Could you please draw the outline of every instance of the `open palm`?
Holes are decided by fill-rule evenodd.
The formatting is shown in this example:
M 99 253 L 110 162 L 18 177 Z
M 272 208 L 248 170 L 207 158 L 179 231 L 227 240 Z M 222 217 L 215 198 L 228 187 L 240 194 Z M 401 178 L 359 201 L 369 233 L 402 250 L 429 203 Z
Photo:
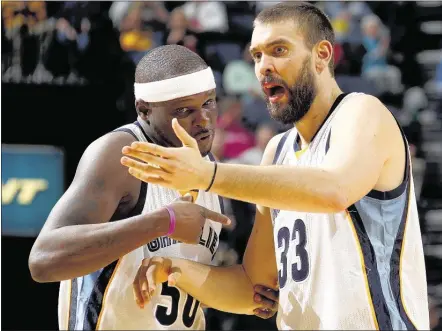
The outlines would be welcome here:
M 155 144 L 144 142 L 135 142 L 130 146 L 126 146 L 121 150 L 125 156 L 121 158 L 121 163 L 128 168 L 131 175 L 145 182 L 156 184 L 182 191 L 189 191 L 195 189 L 206 189 L 209 185 L 214 169 L 214 163 L 204 160 L 200 153 L 196 140 L 187 133 L 180 125 L 176 119 L 172 119 L 172 127 L 175 133 L 184 146 L 178 148 L 170 147 L 165 147 Z

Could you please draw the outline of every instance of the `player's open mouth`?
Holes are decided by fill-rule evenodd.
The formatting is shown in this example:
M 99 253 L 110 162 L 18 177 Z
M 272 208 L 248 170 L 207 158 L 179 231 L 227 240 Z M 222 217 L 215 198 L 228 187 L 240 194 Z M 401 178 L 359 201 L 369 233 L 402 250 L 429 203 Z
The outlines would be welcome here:
M 262 86 L 264 92 L 267 96 L 270 102 L 274 103 L 275 102 L 279 101 L 286 93 L 286 89 L 281 85 L 279 85 L 271 83 L 263 83 Z

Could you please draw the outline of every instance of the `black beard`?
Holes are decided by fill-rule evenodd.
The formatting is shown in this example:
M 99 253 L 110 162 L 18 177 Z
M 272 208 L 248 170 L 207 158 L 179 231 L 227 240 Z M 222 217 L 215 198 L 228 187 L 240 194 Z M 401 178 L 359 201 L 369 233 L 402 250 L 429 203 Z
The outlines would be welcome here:
M 271 117 L 275 120 L 285 124 L 293 124 L 298 122 L 306 115 L 312 104 L 315 98 L 317 93 L 314 76 L 310 69 L 310 58 L 307 58 L 304 62 L 302 66 L 301 72 L 297 81 L 293 86 L 289 87 L 285 84 L 283 84 L 284 88 L 288 91 L 288 101 L 286 105 L 274 104 L 270 103 L 268 96 L 265 97 L 267 106 Z

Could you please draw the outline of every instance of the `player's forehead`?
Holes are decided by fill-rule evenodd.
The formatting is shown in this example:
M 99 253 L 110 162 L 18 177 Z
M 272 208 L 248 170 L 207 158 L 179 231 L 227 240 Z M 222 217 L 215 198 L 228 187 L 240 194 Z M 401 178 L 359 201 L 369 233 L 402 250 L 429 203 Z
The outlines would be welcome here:
M 294 45 L 303 43 L 304 39 L 302 34 L 299 30 L 297 24 L 292 20 L 284 20 L 284 21 L 272 23 L 256 23 L 256 24 L 253 30 L 250 46 L 251 53 L 252 52 L 257 49 L 261 49 L 265 48 L 274 44 L 290 44 Z
M 211 90 L 192 95 L 179 98 L 171 100 L 166 102 L 167 107 L 172 109 L 182 107 L 186 105 L 202 104 L 208 100 L 206 99 L 215 98 L 216 98 L 216 90 L 214 89 L 212 90 Z

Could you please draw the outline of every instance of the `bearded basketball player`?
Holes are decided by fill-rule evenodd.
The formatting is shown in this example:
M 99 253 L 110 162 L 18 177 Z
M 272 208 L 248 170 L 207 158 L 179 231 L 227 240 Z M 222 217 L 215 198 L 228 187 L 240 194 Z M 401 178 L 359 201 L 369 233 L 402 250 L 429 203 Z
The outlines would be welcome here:
M 173 259 L 144 260 L 140 269 L 147 269 L 140 282 L 158 283 L 172 277 L 179 287 L 203 302 L 215 308 L 236 313 L 248 313 L 254 309 L 250 296 L 253 291 L 252 284 L 264 284 L 271 287 L 277 279 L 280 288 L 278 319 L 278 328 L 288 330 L 429 330 L 429 318 L 425 264 L 407 140 L 395 118 L 377 98 L 361 93 L 345 94 L 338 86 L 333 74 L 334 33 L 328 18 L 312 4 L 295 2 L 284 2 L 263 10 L 255 20 L 250 51 L 255 63 L 255 73 L 262 85 L 271 115 L 280 122 L 293 124 L 293 128 L 284 134 L 276 136 L 267 146 L 261 166 L 222 164 L 205 160 L 198 155 L 197 142 L 174 120 L 172 126 L 185 147 L 173 149 L 147 143 L 130 146 L 124 151 L 127 156 L 143 153 L 142 160 L 161 167 L 160 171 L 128 158 L 121 159 L 133 176 L 147 182 L 182 190 L 210 188 L 210 192 L 259 205 L 255 222 L 242 265 L 225 268 L 214 268 L 200 263 Z M 161 267 L 166 261 L 181 271 L 172 273 Z M 276 302 L 268 302 L 270 308 Z

